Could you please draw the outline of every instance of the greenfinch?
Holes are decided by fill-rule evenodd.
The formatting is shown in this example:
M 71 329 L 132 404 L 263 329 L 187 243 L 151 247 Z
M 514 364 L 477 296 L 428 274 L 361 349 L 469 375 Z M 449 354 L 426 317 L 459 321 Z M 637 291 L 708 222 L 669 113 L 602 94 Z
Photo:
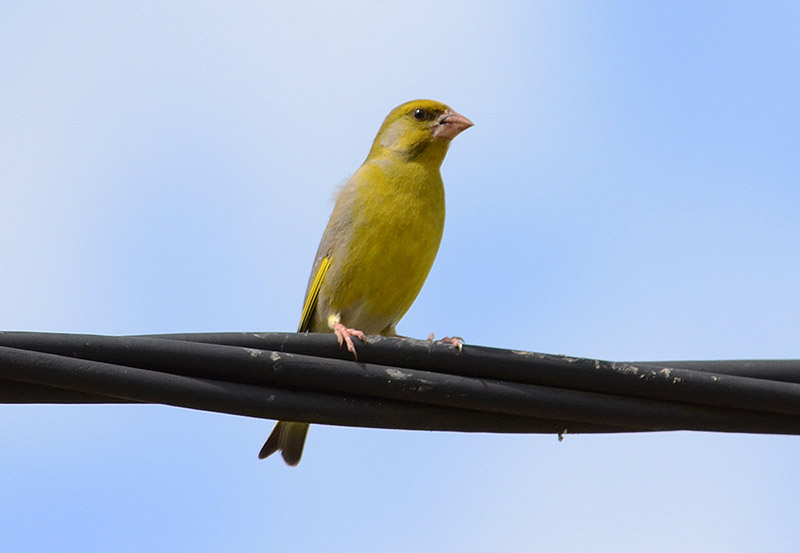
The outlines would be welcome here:
M 353 336 L 366 343 L 366 335 L 396 336 L 396 326 L 418 295 L 431 268 L 440 245 L 445 219 L 445 197 L 440 168 L 452 139 L 474 123 L 444 104 L 430 100 L 415 100 L 401 105 L 391 111 L 381 126 L 365 161 L 339 192 L 332 214 L 320 242 L 311 272 L 298 332 L 335 332 L 341 347 L 344 343 L 357 361 Z M 279 450 L 288 466 L 297 465 L 301 458 L 309 423 L 279 421 L 258 455 L 262 459 Z

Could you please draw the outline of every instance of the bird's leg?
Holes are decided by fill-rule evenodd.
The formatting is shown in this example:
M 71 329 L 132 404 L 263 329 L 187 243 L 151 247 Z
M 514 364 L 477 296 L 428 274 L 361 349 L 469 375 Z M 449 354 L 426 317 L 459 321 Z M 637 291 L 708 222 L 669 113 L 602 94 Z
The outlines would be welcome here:
M 359 338 L 362 342 L 367 343 L 366 335 L 362 331 L 346 327 L 345 325 L 339 322 L 335 322 L 332 327 L 333 330 L 337 338 L 340 348 L 346 343 L 348 351 L 352 353 L 356 362 L 358 359 L 356 350 L 351 335 Z
M 438 342 L 450 344 L 454 346 L 460 354 L 465 343 L 462 337 L 454 336 L 452 337 L 446 337 L 438 340 Z M 428 338 L 429 341 L 434 341 L 434 335 L 435 334 L 431 333 Z

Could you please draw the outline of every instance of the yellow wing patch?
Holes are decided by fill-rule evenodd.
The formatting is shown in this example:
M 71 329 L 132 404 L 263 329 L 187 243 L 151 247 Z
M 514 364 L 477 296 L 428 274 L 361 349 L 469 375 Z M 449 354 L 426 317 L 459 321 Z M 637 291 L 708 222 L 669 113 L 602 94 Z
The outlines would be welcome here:
M 327 256 L 321 259 L 321 260 L 315 276 L 308 292 L 303 309 L 300 323 L 298 328 L 298 332 L 303 332 L 309 329 L 312 315 L 316 306 L 318 295 L 324 278 L 330 266 L 331 260 Z

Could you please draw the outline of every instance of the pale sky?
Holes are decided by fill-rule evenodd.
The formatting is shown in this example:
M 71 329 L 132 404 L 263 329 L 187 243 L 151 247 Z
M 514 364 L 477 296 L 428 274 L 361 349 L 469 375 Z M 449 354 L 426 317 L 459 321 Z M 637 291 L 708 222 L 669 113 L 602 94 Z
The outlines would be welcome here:
M 107 334 L 295 330 L 308 274 L 337 187 L 360 165 L 384 116 L 399 103 L 422 97 L 444 101 L 476 123 L 454 141 L 443 166 L 448 216 L 442 247 L 427 284 L 398 330 L 410 336 L 461 334 L 468 343 L 616 360 L 767 358 L 800 358 L 800 101 L 800 7 L 795 3 L 699 2 L 343 3 L 249 3 L 25 2 L 0 9 L 0 259 L 0 329 Z M 794 552 L 797 546 L 800 437 L 689 433 L 567 437 L 410 432 L 314 426 L 299 468 L 255 457 L 273 422 L 156 406 L 31 406 L 0 406 L 0 503 L 0 551 L 393 551 Z

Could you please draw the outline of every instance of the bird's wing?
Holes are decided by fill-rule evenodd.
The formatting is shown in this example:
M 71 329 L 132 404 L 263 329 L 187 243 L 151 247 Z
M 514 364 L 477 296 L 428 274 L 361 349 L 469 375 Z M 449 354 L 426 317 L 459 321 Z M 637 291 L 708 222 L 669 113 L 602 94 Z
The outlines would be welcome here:
M 352 231 L 354 210 L 358 209 L 356 203 L 357 197 L 355 190 L 361 180 L 360 170 L 348 180 L 338 193 L 334 209 L 319 244 L 307 287 L 305 300 L 298 332 L 309 331 L 318 302 L 320 290 L 333 259 L 337 258 L 337 268 L 341 264 L 343 257 L 340 246 L 348 243 Z
M 330 257 L 326 256 L 320 259 L 319 265 L 313 278 L 308 288 L 308 292 L 306 298 L 303 309 L 300 323 L 298 328 L 298 332 L 304 332 L 309 330 L 311 320 L 317 301 L 321 285 L 330 265 Z

